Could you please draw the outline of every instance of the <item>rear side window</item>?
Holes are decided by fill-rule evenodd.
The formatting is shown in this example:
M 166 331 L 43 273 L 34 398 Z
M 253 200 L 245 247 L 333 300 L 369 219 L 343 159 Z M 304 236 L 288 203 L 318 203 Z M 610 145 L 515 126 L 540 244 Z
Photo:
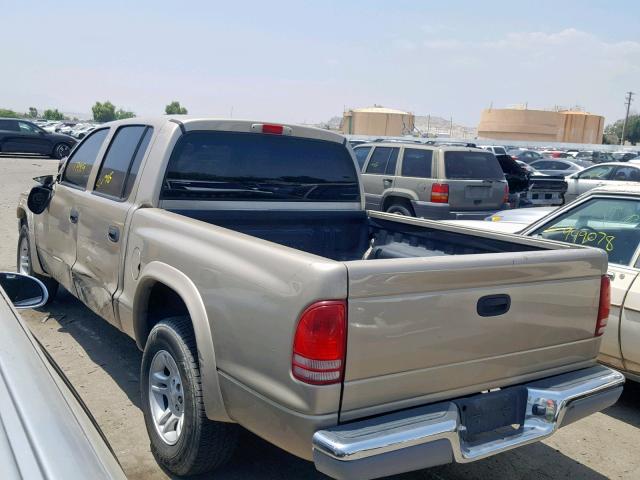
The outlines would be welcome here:
M 133 162 L 136 156 L 139 160 L 143 156 L 146 145 L 139 156 L 138 153 L 141 149 L 142 145 L 143 137 L 147 137 L 146 133 L 151 129 L 145 126 L 133 125 L 135 126 L 126 126 L 119 128 L 110 144 L 97 177 L 94 190 L 102 194 L 118 198 L 123 198 L 129 195 L 125 193 L 125 187 L 130 170 L 133 170 Z M 135 169 L 134 178 L 139 164 L 138 159 L 138 164 Z
M 371 147 L 360 147 L 355 149 L 355 155 L 360 169 L 362 169 L 366 160 L 367 157 L 371 149 Z
M 432 156 L 433 152 L 429 150 L 405 148 L 404 151 L 401 171 L 401 175 L 407 177 L 432 178 Z
M 161 195 L 163 199 L 229 200 L 333 202 L 352 202 L 360 200 L 358 177 L 352 158 L 347 148 L 340 143 L 288 136 L 229 132 L 193 132 L 183 136 L 176 146 L 169 161 Z
M 0 130 L 7 131 L 19 131 L 18 122 L 13 120 L 0 120 Z
M 365 173 L 374 174 L 381 174 L 394 175 L 399 151 L 399 148 L 387 147 L 375 147 L 374 151 L 370 159 Z
M 450 151 L 445 153 L 444 158 L 446 178 L 451 179 L 472 179 L 476 180 L 489 179 L 500 180 L 504 179 L 504 175 L 498 161 L 493 154 L 485 152 L 475 151 Z
M 92 167 L 96 161 L 98 153 L 107 136 L 109 129 L 107 128 L 96 131 L 85 139 L 74 151 L 67 163 L 62 180 L 64 182 L 82 188 L 86 188 L 88 180 Z

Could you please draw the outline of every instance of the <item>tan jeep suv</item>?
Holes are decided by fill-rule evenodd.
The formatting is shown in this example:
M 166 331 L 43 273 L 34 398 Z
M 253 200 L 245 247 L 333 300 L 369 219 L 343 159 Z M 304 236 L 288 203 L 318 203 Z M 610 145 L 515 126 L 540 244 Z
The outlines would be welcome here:
M 499 163 L 493 153 L 477 148 L 450 146 L 436 146 L 411 143 L 382 142 L 359 145 L 353 149 L 361 169 L 367 209 L 434 219 L 480 219 L 508 206 L 508 185 Z

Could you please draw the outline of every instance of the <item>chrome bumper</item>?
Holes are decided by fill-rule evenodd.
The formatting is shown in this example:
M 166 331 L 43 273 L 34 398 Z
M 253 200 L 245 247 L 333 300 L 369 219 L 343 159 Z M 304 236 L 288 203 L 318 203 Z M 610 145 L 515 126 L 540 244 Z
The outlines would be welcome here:
M 469 442 L 464 439 L 465 430 L 458 407 L 455 402 L 444 402 L 343 425 L 330 429 L 317 431 L 313 437 L 314 462 L 318 470 L 332 477 L 342 479 L 370 479 L 453 462 L 465 463 L 474 461 L 549 437 L 559 428 L 605 408 L 616 402 L 622 391 L 624 375 L 603 365 L 589 368 L 525 384 L 527 397 L 523 424 L 511 433 L 483 434 L 483 442 Z

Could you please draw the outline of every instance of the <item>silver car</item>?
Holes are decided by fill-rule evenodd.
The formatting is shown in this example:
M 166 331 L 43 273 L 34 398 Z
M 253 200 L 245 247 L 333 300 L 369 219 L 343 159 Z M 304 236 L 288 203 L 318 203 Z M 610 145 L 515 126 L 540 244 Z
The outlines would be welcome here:
M 529 165 L 543 174 L 557 176 L 566 176 L 583 170 L 585 166 L 582 166 L 576 162 L 562 159 L 545 159 L 541 160 L 536 160 Z
M 101 480 L 112 479 L 125 479 L 124 473 L 100 430 L 81 400 L 61 371 L 29 331 L 11 304 L 18 308 L 36 308 L 48 301 L 45 286 L 37 279 L 15 273 L 0 273 L 0 319 L 2 334 L 0 338 L 0 445 L 0 471 L 2 480 L 25 479 L 31 480 L 52 479 L 78 480 L 91 479 Z
M 572 174 L 566 177 L 568 189 L 565 195 L 566 202 L 574 201 L 580 195 L 596 187 L 608 185 L 615 185 L 621 182 L 632 182 L 638 186 L 640 183 L 640 165 L 631 163 L 624 163 L 613 162 L 595 165 Z

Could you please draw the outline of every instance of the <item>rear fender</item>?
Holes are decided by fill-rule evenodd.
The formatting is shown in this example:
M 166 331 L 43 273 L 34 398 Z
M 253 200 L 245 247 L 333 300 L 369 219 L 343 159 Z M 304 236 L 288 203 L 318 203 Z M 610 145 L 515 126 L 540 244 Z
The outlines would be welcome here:
M 146 307 L 149 293 L 152 287 L 156 282 L 160 282 L 172 289 L 181 297 L 187 308 L 191 319 L 195 335 L 202 381 L 203 397 L 207 417 L 212 420 L 232 422 L 226 411 L 220 388 L 216 361 L 211 329 L 204 304 L 195 284 L 183 273 L 175 268 L 161 262 L 153 261 L 146 265 L 141 273 L 134 300 L 134 329 L 136 341 L 139 347 L 144 348 L 143 341 L 146 337 Z

